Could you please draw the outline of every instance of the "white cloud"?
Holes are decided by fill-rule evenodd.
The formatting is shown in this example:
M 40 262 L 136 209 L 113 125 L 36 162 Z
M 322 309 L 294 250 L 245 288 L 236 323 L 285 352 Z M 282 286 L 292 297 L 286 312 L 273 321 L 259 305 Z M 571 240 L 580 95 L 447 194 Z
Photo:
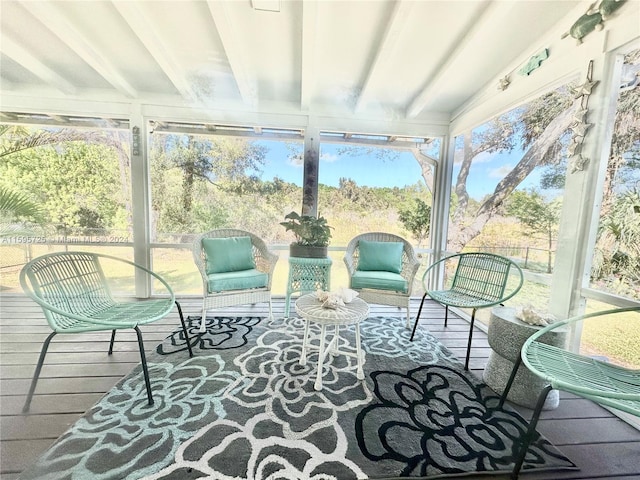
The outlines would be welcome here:
M 301 153 L 300 155 L 290 156 L 287 158 L 287 162 L 289 166 L 296 167 L 303 167 L 303 157 Z
M 495 153 L 489 152 L 482 152 L 479 154 L 474 158 L 472 163 L 475 164 L 484 163 L 488 163 L 492 161 L 496 155 Z
M 320 159 L 322 161 L 326 161 L 324 162 L 331 163 L 336 161 L 340 158 L 338 155 L 325 153 L 323 154 L 321 154 Z
M 506 164 L 494 169 L 493 169 L 489 171 L 489 177 L 494 178 L 498 178 L 502 179 L 503 178 L 513 169 L 513 165 L 509 164 Z

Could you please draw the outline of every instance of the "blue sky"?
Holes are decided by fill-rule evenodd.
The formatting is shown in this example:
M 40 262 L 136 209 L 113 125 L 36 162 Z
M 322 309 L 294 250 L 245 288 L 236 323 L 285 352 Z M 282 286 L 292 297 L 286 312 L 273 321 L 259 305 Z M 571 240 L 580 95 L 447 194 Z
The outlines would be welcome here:
M 523 155 L 523 151 L 515 151 L 512 153 L 493 153 L 481 154 L 473 160 L 469 175 L 469 179 L 467 183 L 467 190 L 470 196 L 475 199 L 480 199 L 486 195 L 492 193 L 497 185 L 515 166 Z M 518 186 L 518 190 L 533 188 L 539 188 L 541 173 L 540 169 L 536 169 Z M 460 170 L 460 163 L 455 163 L 453 170 L 453 181 L 454 183 Z
M 367 156 L 354 156 L 338 153 L 339 145 L 326 143 L 321 145 L 320 183 L 331 186 L 338 187 L 340 177 L 352 178 L 358 186 L 387 187 L 413 185 L 418 181 L 423 182 L 419 165 L 411 153 L 405 152 L 397 160 L 383 160 L 371 155 Z M 479 200 L 486 195 L 493 192 L 497 184 L 517 163 L 523 153 L 518 151 L 511 154 L 484 154 L 475 159 L 472 165 L 467 186 L 468 193 L 471 197 Z M 276 175 L 285 181 L 301 185 L 302 181 L 302 164 L 289 161 L 289 152 L 283 142 L 260 142 L 269 148 L 262 176 L 262 180 L 272 180 Z M 537 169 L 520 185 L 519 189 L 539 186 L 540 173 Z M 456 164 L 453 171 L 454 182 L 461 165 Z
M 320 183 L 331 186 L 338 187 L 340 177 L 352 178 L 359 186 L 386 187 L 412 185 L 422 180 L 420 169 L 412 154 L 406 152 L 400 154 L 400 158 L 394 161 L 377 159 L 372 156 L 355 156 L 337 153 L 341 145 L 329 144 L 323 144 L 321 148 L 320 171 Z M 301 186 L 303 167 L 301 163 L 296 163 L 289 160 L 289 152 L 282 142 L 260 142 L 269 148 L 266 158 L 267 163 L 263 168 L 262 180 L 272 180 L 275 175 L 285 181 Z

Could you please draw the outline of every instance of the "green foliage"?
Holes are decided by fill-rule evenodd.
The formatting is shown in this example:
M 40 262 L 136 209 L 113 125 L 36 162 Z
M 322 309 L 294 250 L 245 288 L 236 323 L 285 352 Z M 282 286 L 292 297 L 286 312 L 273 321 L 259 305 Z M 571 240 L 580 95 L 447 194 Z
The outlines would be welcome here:
M 430 231 L 431 211 L 431 206 L 419 198 L 414 199 L 412 208 L 399 209 L 399 218 L 404 226 L 418 241 L 419 246 L 428 236 Z
M 28 219 L 37 221 L 41 220 L 42 215 L 42 211 L 39 205 L 33 201 L 26 193 L 16 191 L 12 188 L 5 186 L 0 186 L 0 218 L 6 221 L 14 221 L 24 219 Z
M 328 246 L 331 238 L 331 228 L 324 217 L 315 217 L 307 215 L 299 215 L 297 212 L 293 211 L 285 216 L 285 221 L 279 224 L 284 226 L 286 231 L 290 231 L 294 234 L 297 244 L 303 246 L 318 246 L 323 247 Z
M 515 217 L 533 233 L 541 233 L 553 238 L 557 231 L 561 212 L 561 201 L 557 199 L 550 201 L 546 201 L 540 193 L 533 189 L 527 191 L 525 190 L 514 191 L 508 199 L 505 206 L 505 210 L 508 215 Z
M 3 128 L 0 133 L 6 136 L 0 137 L 3 154 L 0 166 L 0 186 L 8 187 L 21 192 L 30 192 L 30 199 L 40 206 L 41 215 L 40 220 L 44 223 L 62 224 L 81 229 L 105 229 L 110 228 L 123 229 L 127 227 L 126 196 L 123 191 L 122 180 L 117 153 L 109 141 L 105 140 L 107 144 L 91 143 L 87 141 L 103 138 L 94 132 L 85 132 L 85 141 L 77 141 L 83 132 L 62 130 L 57 132 L 34 131 L 24 128 Z
M 400 156 L 401 152 L 395 149 L 387 148 L 352 145 L 348 145 L 340 148 L 336 151 L 339 155 L 358 156 L 364 156 L 371 157 L 385 161 L 392 161 L 397 160 Z
M 521 111 L 519 116 L 519 120 L 515 125 L 522 138 L 522 147 L 527 148 L 540 138 L 541 135 L 554 119 L 573 104 L 574 98 L 568 85 L 541 95 L 525 105 Z
M 640 298 L 640 290 L 638 286 L 640 282 L 640 189 L 636 188 L 617 196 L 608 215 L 601 219 L 596 248 L 593 261 L 592 275 L 595 280 L 603 283 L 606 289 L 617 294 Z
M 5 186 L 0 186 L 0 237 L 21 236 L 26 236 L 34 234 L 34 229 L 26 223 L 28 220 L 38 223 L 42 223 L 42 211 L 39 205 L 33 201 L 29 196 L 24 193 Z
M 263 165 L 266 152 L 265 147 L 245 139 L 220 137 L 213 140 L 192 135 L 161 134 L 152 136 L 150 145 L 151 163 L 152 206 L 156 220 L 156 231 L 162 233 L 193 233 L 232 225 L 239 228 L 247 228 L 236 211 L 251 204 L 257 207 L 261 204 L 260 200 L 251 201 L 262 188 L 276 193 L 286 188 L 285 182 L 276 179 L 267 186 L 255 176 Z

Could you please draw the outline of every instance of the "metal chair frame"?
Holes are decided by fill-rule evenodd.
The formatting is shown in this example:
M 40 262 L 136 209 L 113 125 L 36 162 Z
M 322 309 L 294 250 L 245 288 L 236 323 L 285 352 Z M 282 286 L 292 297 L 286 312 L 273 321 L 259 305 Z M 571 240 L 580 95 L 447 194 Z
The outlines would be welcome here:
M 580 322 L 586 319 L 628 312 L 640 312 L 640 306 L 613 309 L 576 316 L 550 325 L 533 334 L 523 345 L 520 355 L 514 365 L 509 379 L 499 402 L 499 407 L 503 406 L 520 366 L 524 363 L 532 373 L 544 379 L 548 384 L 540 393 L 528 427 L 520 442 L 520 449 L 517 453 L 515 465 L 511 475 L 511 479 L 517 479 L 525 459 L 528 448 L 535 435 L 535 430 L 548 393 L 554 388 L 577 395 L 603 405 L 640 417 L 640 369 L 630 369 L 544 343 L 540 338 L 550 331 Z
M 42 308 L 46 319 L 53 331 L 44 341 L 23 409 L 23 413 L 29 411 L 32 399 L 51 340 L 58 334 L 68 334 L 112 330 L 108 353 L 113 354 L 116 330 L 132 328 L 136 333 L 149 406 L 154 403 L 150 383 L 142 335 L 138 326 L 156 321 L 168 315 L 175 305 L 178 311 L 189 354 L 193 355 L 181 307 L 168 283 L 157 274 L 137 264 L 114 256 L 84 252 L 58 252 L 44 255 L 30 261 L 20 271 L 20 283 L 24 292 Z M 107 259 L 131 266 L 149 275 L 162 284 L 168 293 L 168 297 L 131 301 L 116 301 L 112 295 L 107 278 L 100 263 L 100 259 Z
M 468 308 L 472 309 L 465 363 L 464 369 L 468 371 L 476 310 L 502 304 L 518 293 L 524 282 L 523 272 L 517 264 L 508 258 L 494 254 L 478 252 L 456 254 L 446 257 L 432 264 L 423 274 L 422 283 L 425 291 L 415 321 L 411 337 L 413 339 L 425 301 L 427 296 L 445 306 L 445 318 L 444 325 L 447 326 L 449 307 Z M 449 287 L 442 290 L 429 290 L 426 284 L 432 272 L 448 263 L 457 262 L 456 269 Z M 518 285 L 508 292 L 506 287 L 510 275 L 514 270 L 519 277 Z

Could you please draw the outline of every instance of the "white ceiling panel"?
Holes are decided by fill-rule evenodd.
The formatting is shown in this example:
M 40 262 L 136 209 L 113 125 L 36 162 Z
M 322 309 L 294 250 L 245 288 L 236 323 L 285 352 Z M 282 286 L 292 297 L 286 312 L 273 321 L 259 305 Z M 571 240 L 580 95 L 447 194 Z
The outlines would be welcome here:
M 54 94 L 70 100 L 102 100 L 191 107 L 269 114 L 343 115 L 364 120 L 383 117 L 408 120 L 451 115 L 487 86 L 545 46 L 550 35 L 568 29 L 566 15 L 591 5 L 583 0 L 285 0 L 264 3 L 241 0 L 1 0 L 0 5 L 0 77 L 4 94 L 29 96 Z

